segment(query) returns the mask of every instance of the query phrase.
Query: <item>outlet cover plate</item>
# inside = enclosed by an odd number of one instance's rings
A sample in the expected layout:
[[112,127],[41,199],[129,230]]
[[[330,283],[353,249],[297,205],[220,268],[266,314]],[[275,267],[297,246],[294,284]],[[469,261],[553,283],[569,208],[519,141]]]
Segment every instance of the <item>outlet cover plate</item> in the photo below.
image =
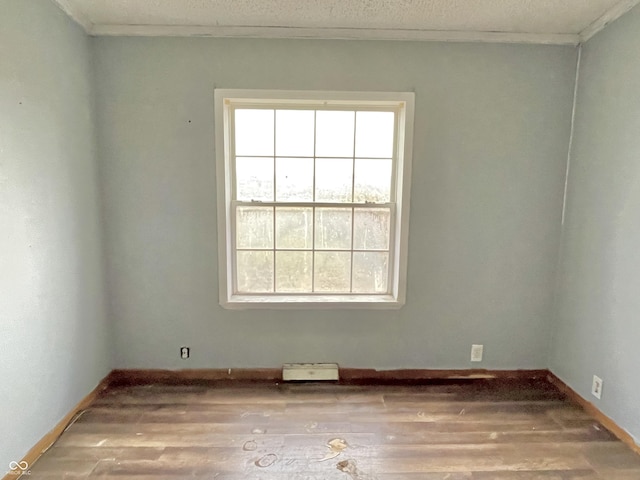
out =
[[473,344],[471,350],[471,362],[481,362],[483,358],[483,345],[481,345]]
[[603,380],[597,376],[595,374],[593,377],[592,388],[592,392],[591,390],[592,395],[596,397],[597,399],[601,399],[603,384]]

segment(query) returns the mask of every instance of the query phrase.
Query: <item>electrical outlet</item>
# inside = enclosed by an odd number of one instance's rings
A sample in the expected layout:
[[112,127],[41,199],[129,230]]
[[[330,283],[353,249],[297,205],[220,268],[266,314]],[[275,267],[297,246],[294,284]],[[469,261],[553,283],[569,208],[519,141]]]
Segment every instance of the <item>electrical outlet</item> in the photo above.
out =
[[180,348],[180,357],[183,359],[188,359],[190,356],[190,348],[188,347],[184,347],[184,346]]
[[471,362],[481,362],[483,357],[483,345],[477,345],[473,344],[471,350]]
[[603,384],[603,380],[597,376],[595,374],[593,377],[592,388],[591,392],[593,396],[594,396],[599,399],[601,399]]

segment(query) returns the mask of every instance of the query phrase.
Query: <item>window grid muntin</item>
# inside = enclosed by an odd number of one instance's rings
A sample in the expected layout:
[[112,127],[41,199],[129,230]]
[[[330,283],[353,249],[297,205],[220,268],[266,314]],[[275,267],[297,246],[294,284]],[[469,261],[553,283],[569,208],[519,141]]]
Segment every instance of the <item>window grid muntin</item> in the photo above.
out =
[[[393,290],[395,238],[395,222],[398,140],[398,133],[401,105],[388,106],[352,104],[328,105],[280,103],[249,103],[243,102],[241,106],[231,106],[229,110],[230,118],[229,133],[230,137],[231,179],[232,198],[231,205],[231,219],[233,254],[231,259],[233,276],[232,282],[234,294],[253,296],[270,295],[304,296],[343,295],[382,296],[391,294]],[[242,202],[237,200],[237,188],[235,142],[235,111],[242,109],[262,109],[273,110],[274,120],[273,156],[244,156],[242,157],[272,159],[273,169],[273,202],[254,201]],[[334,111],[354,111],[353,135],[351,203],[343,202],[328,202],[316,203],[317,137],[317,114],[319,110]],[[314,156],[276,156],[277,110],[314,110]],[[357,113],[368,111],[390,112],[394,114],[392,157],[356,157]],[[313,202],[276,202],[277,182],[277,158],[313,158],[313,179],[312,194]],[[239,205],[254,206],[269,206],[273,207],[272,223],[273,248],[266,250],[237,249],[237,209]],[[280,249],[276,247],[276,208],[285,206],[298,207],[312,207],[312,240],[313,246],[312,250]],[[355,189],[355,163],[357,159],[368,160],[391,160],[392,166],[389,180],[390,184],[389,203],[364,202],[354,203]],[[316,209],[321,207],[351,209],[351,250],[329,249],[315,249]],[[276,287],[276,251],[300,251],[311,252],[312,264],[311,270],[312,288],[311,292],[277,292]],[[389,208],[388,250],[353,250],[354,234],[355,208]],[[272,292],[243,292],[238,289],[237,251],[271,251],[273,255],[273,267]],[[350,252],[350,287],[349,292],[316,291],[315,278],[315,252]],[[358,252],[387,253],[387,292],[371,292],[367,293],[353,292],[353,256]],[[344,159],[344,156],[335,157],[325,156],[320,158]]]
[[[346,204],[325,203],[321,204],[288,202],[284,205],[277,202],[243,202],[233,201],[232,206],[232,219],[236,223],[238,207],[251,207],[268,208],[272,210],[272,229],[271,233],[272,243],[271,248],[249,248],[237,246],[237,225],[235,226],[233,238],[235,253],[234,262],[237,266],[237,252],[272,252],[273,262],[272,292],[249,292],[240,290],[238,286],[238,276],[234,275],[234,292],[245,295],[266,295],[289,294],[295,292],[279,292],[276,287],[277,266],[276,261],[276,252],[310,252],[312,261],[311,277],[312,281],[312,290],[304,293],[308,295],[324,295],[328,294],[343,295],[359,294],[368,295],[388,295],[391,291],[392,285],[390,284],[393,262],[394,237],[392,233],[395,220],[395,204],[391,203],[383,204]],[[311,248],[278,248],[277,243],[277,235],[276,228],[277,208],[289,208],[310,208],[312,212],[312,219]],[[316,212],[317,208],[332,208],[351,211],[351,229],[350,248],[316,248]],[[316,252],[336,253],[337,252],[350,253],[349,291],[316,291],[315,278],[315,266]],[[353,292],[354,262],[354,253],[387,253],[387,292]],[[379,248],[354,248],[355,237],[354,228],[357,209],[366,210],[387,210],[389,215],[388,230],[388,245],[387,249]]]

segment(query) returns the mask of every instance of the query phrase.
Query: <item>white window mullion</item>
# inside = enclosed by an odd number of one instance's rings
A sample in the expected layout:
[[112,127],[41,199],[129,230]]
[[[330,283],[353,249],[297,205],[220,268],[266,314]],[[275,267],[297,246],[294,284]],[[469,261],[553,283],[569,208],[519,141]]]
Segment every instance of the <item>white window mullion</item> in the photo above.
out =
[[400,148],[399,141],[400,116],[397,109],[394,113],[394,132],[392,164],[390,198],[390,202],[397,202],[397,187],[398,175],[403,173],[398,171],[399,167],[398,161],[399,153],[400,155],[399,148]]
[[231,209],[231,217],[230,222],[231,224],[230,229],[231,227],[232,257],[231,265],[232,271],[232,285],[234,293],[238,292],[237,269],[237,251],[238,253],[237,244],[236,232],[237,204],[234,202],[232,202]]
[[[311,240],[312,244],[311,253],[311,274],[312,278],[311,283],[311,292],[315,292],[315,252],[316,247],[315,243],[316,227],[316,207],[312,207],[312,227]],[[315,206],[316,193],[316,158],[317,136],[317,110],[314,110],[314,121],[313,128],[314,134],[313,157],[313,169],[312,192],[312,197]]]
[[273,210],[273,223],[272,227],[273,243],[273,249],[272,247],[273,255],[273,277],[272,281],[273,287],[273,292],[276,292],[276,278],[277,274],[276,267],[276,208],[274,205]]
[[389,233],[388,254],[387,277],[387,290],[390,294],[393,289],[393,283],[394,273],[396,266],[396,260],[395,256],[396,248],[396,228],[400,227],[396,223],[396,215],[397,203],[390,210],[390,224]]
[[[353,204],[355,197],[355,177],[356,155],[356,146],[357,124],[358,113],[357,110],[354,114],[353,145],[352,156],[352,171],[351,194],[351,201]],[[355,227],[354,229],[355,221],[355,208],[351,208],[351,240],[350,263],[350,281],[349,292],[353,293],[353,280],[354,270],[353,266],[354,262],[354,241]]]
[[[274,115],[273,122],[274,127],[273,130],[273,199],[274,203],[277,198],[277,159],[276,154],[277,156],[277,111],[274,107],[273,114]],[[276,286],[277,269],[276,258],[276,208],[274,205],[273,210],[272,236],[273,234],[273,275],[272,284],[274,293],[277,291]]]

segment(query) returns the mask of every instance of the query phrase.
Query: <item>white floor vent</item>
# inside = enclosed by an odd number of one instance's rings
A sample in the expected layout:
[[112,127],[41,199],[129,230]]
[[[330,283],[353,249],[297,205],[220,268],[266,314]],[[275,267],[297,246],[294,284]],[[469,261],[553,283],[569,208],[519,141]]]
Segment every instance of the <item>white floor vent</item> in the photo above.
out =
[[339,369],[338,364],[332,363],[291,363],[289,364],[284,364],[282,375],[283,381],[335,381],[339,380]]

